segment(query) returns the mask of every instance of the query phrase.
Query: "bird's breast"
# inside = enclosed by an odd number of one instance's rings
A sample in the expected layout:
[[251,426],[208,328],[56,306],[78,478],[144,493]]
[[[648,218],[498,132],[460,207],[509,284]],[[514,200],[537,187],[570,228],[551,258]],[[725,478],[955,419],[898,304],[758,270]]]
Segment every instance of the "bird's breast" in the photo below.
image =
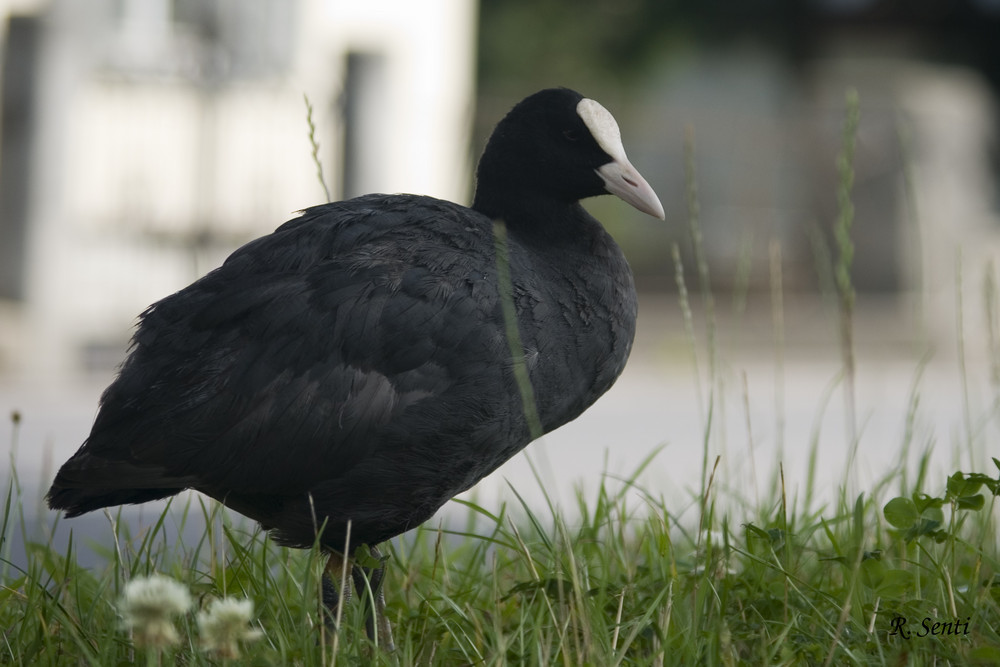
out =
[[586,256],[561,265],[548,264],[521,282],[515,294],[525,362],[529,371],[539,414],[544,430],[549,431],[577,417],[611,387],[623,370],[631,349],[636,327],[637,300],[631,274],[620,252],[609,260],[603,257]]

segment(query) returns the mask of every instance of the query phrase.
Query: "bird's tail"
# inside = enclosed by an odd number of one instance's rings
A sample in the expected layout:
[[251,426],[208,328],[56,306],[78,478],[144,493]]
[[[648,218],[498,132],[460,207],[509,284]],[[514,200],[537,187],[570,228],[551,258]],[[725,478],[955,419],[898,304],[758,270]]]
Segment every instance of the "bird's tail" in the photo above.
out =
[[166,498],[180,492],[183,488],[161,489],[117,489],[95,488],[73,488],[61,487],[54,483],[45,497],[50,508],[56,510],[64,510],[67,517],[74,517],[88,512],[106,507],[127,504],[136,504]]
[[108,460],[80,451],[62,466],[46,496],[50,509],[66,511],[66,517],[73,517],[95,510],[116,505],[141,503],[164,498],[177,494],[189,485],[184,480],[166,475],[162,468],[137,465],[129,462]]

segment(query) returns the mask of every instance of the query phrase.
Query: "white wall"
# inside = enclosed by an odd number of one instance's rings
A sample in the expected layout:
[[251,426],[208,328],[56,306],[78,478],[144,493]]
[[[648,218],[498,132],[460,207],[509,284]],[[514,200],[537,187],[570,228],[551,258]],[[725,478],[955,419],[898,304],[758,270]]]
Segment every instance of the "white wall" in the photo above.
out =
[[[122,354],[136,316],[146,305],[180,288],[218,264],[236,245],[272,230],[302,208],[325,200],[311,155],[303,93],[312,101],[326,179],[336,199],[343,128],[339,126],[338,105],[349,52],[374,52],[385,56],[385,103],[380,121],[384,132],[361,146],[376,161],[365,182],[373,191],[422,193],[465,203],[470,189],[469,133],[473,119],[475,0],[378,0],[362,3],[328,0],[260,4],[261,12],[287,8],[294,16],[280,15],[292,30],[290,65],[278,72],[206,82],[188,74],[198,68],[197,44],[177,26],[163,25],[164,12],[126,12],[131,21],[113,25],[106,0],[56,1],[50,3],[39,105],[42,112],[35,164],[28,297],[13,322],[6,307],[4,328],[20,328],[24,336],[0,336],[0,371],[50,375],[79,369],[84,346],[107,346],[112,357]],[[163,4],[161,0],[132,0],[133,9],[145,3]]]

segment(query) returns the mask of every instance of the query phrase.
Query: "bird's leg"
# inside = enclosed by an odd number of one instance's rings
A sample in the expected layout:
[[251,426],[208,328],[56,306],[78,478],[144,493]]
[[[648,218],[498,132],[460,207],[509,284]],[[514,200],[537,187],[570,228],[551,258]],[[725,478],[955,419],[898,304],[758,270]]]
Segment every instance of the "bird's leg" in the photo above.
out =
[[376,547],[369,547],[370,558],[379,561],[378,567],[357,567],[352,574],[359,598],[364,598],[366,591],[370,590],[373,596],[374,618],[369,614],[367,603],[365,615],[366,633],[370,639],[375,640],[386,652],[392,652],[395,648],[390,624],[385,614],[384,581],[387,557],[384,557]]
[[378,634],[386,651],[390,652],[395,649],[391,627],[385,612],[384,581],[388,557],[381,554],[377,547],[371,547],[371,555],[380,561],[380,566],[372,571],[371,585],[375,595],[374,605]]
[[338,552],[331,552],[322,578],[322,599],[325,610],[325,622],[328,627],[336,629],[338,610],[341,604],[349,604],[351,597],[351,590],[347,582],[347,576],[354,576],[354,569],[352,561]]

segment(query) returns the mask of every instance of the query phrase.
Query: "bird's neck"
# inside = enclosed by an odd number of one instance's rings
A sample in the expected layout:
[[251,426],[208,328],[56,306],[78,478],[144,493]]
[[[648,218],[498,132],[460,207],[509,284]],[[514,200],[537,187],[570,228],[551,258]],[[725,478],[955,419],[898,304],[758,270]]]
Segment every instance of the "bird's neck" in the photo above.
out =
[[561,245],[586,242],[592,234],[601,229],[600,224],[584,210],[578,201],[564,201],[527,192],[507,193],[477,189],[472,208],[495,221],[502,221],[514,236],[524,241],[534,241],[549,245]]

